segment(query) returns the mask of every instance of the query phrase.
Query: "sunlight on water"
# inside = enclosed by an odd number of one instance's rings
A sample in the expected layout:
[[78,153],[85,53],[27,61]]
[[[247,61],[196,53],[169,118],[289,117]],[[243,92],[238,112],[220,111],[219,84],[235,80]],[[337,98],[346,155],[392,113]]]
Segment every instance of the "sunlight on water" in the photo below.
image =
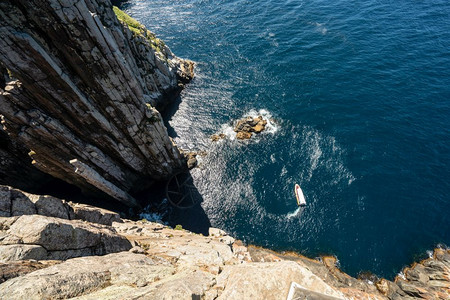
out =
[[[122,7],[151,29],[168,44],[176,55],[194,60],[196,64],[196,77],[182,93],[181,101],[165,116],[169,133],[181,148],[189,150],[205,150],[207,154],[192,172],[195,184],[203,198],[202,206],[214,227],[219,227],[248,242],[281,250],[295,250],[314,257],[324,253],[339,256],[343,270],[355,275],[364,269],[391,278],[418,253],[422,253],[439,243],[450,243],[450,221],[445,215],[450,209],[450,131],[450,104],[450,57],[447,52],[450,47],[450,2],[437,0],[409,2],[375,1],[257,1],[141,1],[129,0]],[[248,115],[255,116],[263,113],[270,121],[267,131],[244,143],[236,139],[232,126],[234,121]],[[297,208],[293,189],[295,182],[301,185],[308,204],[302,211]],[[226,139],[213,143],[209,136],[222,132],[228,135]]]

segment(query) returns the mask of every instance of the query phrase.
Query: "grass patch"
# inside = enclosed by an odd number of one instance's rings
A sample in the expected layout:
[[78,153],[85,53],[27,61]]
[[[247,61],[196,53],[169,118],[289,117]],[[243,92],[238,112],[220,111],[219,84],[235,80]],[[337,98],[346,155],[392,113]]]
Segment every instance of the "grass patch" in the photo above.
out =
[[113,5],[113,10],[117,17],[119,21],[126,24],[131,31],[135,34],[140,36],[146,39],[150,44],[153,49],[161,54],[164,54],[162,50],[164,49],[165,45],[163,41],[156,37],[156,35],[147,29],[143,25],[133,18],[117,7]]
[[138,30],[141,29],[142,25],[136,20],[115,6],[113,6],[113,10],[119,20],[125,23],[130,27]]
[[14,78],[13,74],[12,73],[9,69],[5,69],[7,70],[7,73],[10,79]]

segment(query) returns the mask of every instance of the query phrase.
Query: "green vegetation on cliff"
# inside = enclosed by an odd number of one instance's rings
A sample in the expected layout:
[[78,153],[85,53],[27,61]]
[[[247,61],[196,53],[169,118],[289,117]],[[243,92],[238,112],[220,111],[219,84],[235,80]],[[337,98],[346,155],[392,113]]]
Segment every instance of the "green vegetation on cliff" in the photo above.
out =
[[130,30],[135,34],[144,38],[148,41],[153,49],[159,53],[165,56],[163,50],[165,46],[163,41],[156,37],[156,35],[149,30],[145,28],[145,26],[140,23],[136,20],[117,7],[113,6],[114,13],[115,13],[118,20],[127,25]]

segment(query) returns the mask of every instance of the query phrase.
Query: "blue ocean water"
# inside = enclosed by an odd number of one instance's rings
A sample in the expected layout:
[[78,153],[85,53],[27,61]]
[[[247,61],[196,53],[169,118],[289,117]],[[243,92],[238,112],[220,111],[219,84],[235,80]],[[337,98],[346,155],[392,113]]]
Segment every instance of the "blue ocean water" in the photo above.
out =
[[[405,266],[439,243],[450,245],[450,2],[437,0],[417,1],[364,0],[360,1],[288,0],[284,1],[212,0],[133,0],[123,2],[122,8],[162,38],[176,55],[194,60],[196,64],[196,78],[183,93],[177,109],[168,119],[169,131],[181,147],[193,150],[206,150],[208,154],[192,172],[196,186],[203,199],[202,206],[212,224],[247,242],[279,250],[294,250],[312,257],[322,254],[337,255],[342,269],[352,275],[368,270],[380,276],[391,278]],[[224,131],[230,134],[232,120],[260,113],[274,119],[270,130],[246,143],[231,139],[216,143],[211,142],[210,135]],[[308,203],[305,209],[298,212],[293,191],[295,182],[301,185]]]

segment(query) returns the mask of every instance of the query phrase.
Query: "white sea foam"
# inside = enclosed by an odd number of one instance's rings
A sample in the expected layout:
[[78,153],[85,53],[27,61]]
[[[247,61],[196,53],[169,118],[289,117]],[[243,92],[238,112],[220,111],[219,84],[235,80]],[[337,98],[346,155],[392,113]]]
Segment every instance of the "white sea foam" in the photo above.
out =
[[[273,134],[278,131],[278,127],[275,123],[271,114],[268,110],[262,109],[258,111],[254,109],[252,109],[247,113],[243,115],[243,118],[247,117],[251,117],[256,118],[254,117],[262,116],[267,122],[265,129],[262,133],[266,133]],[[234,129],[233,125],[227,124],[222,124],[220,132],[223,133],[229,140],[233,140],[232,141],[236,139],[236,133]]]
[[249,116],[254,118],[260,116],[262,116],[267,122],[265,129],[262,133],[268,133],[273,134],[277,132],[279,128],[278,127],[274,121],[272,114],[267,110],[265,109],[261,109],[258,111],[254,109],[253,109],[248,112],[249,113],[244,114],[243,118],[244,117],[248,117]]
[[160,224],[164,224],[166,223],[162,221],[162,215],[157,213],[140,213],[139,216],[141,219],[145,219],[151,222],[162,223]]
[[286,215],[288,219],[290,219],[296,216],[300,213],[301,207],[298,207],[295,211],[291,212]]
[[405,273],[404,275],[403,271],[402,271],[398,273],[397,276],[404,280],[406,280]]
[[314,25],[320,33],[324,35],[327,34],[328,29],[324,26],[324,24],[316,22],[310,22],[310,24]]
[[275,153],[271,154],[270,158],[272,163],[275,163],[276,161],[275,154],[273,154]]
[[236,138],[236,132],[234,132],[233,127],[231,125],[227,124],[223,124],[221,127],[221,132],[226,135],[227,138],[231,140],[235,140]]
[[280,176],[282,177],[286,175],[287,173],[288,175],[288,171],[285,165],[284,167],[283,165]]

